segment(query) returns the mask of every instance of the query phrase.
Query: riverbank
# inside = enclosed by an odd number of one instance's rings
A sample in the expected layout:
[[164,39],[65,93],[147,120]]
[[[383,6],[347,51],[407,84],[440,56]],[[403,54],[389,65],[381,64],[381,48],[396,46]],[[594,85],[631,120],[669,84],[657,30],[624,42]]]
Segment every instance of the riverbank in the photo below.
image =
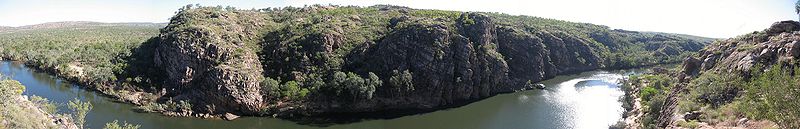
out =
[[622,85],[622,89],[625,94],[623,97],[623,108],[626,110],[623,114],[623,120],[621,121],[623,125],[615,125],[617,126],[624,127],[624,129],[637,129],[639,128],[640,118],[644,115],[642,111],[641,98],[639,97],[639,93],[641,86],[637,84],[639,83],[631,82],[631,81],[628,77],[621,81]]

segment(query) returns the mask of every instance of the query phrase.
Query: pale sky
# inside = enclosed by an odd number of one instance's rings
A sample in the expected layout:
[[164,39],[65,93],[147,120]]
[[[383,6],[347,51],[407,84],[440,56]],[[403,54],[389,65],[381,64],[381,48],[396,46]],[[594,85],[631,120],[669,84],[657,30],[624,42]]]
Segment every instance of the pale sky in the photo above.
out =
[[378,4],[387,4],[405,6],[415,8],[466,11],[498,12],[516,15],[526,15],[603,25],[616,29],[678,33],[718,38],[726,38],[764,29],[772,23],[778,21],[799,19],[794,10],[794,0],[258,0],[234,0],[222,1],[202,0],[198,1],[180,0],[0,0],[0,26],[19,26],[60,21],[132,22],[168,22],[168,18],[172,16],[176,10],[184,5],[198,3],[204,6],[228,5],[243,9],[290,6],[301,7],[305,5],[320,4],[350,5],[367,6]]

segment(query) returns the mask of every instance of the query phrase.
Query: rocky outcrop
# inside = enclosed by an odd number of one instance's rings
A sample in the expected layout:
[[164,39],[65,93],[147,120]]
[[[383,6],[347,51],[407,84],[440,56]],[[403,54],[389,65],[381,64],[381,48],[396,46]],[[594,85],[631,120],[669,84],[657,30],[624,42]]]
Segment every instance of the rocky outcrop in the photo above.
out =
[[793,21],[783,21],[774,23],[771,27],[760,32],[756,32],[730,39],[719,41],[718,43],[710,45],[701,51],[698,59],[701,63],[700,70],[710,70],[723,72],[740,74],[746,77],[750,77],[751,69],[755,66],[760,64],[763,68],[767,68],[775,64],[793,65],[800,57],[800,42],[797,41],[800,39],[800,23]]
[[[658,112],[660,114],[655,121],[658,127],[673,128],[678,128],[676,123],[699,119],[705,115],[702,112],[694,111],[682,114],[676,114],[676,108],[681,97],[680,93],[686,93],[696,87],[686,87],[691,79],[705,73],[730,74],[724,76],[741,76],[748,79],[754,71],[760,71],[775,65],[788,66],[797,66],[798,58],[800,58],[800,42],[800,23],[793,21],[782,21],[775,23],[769,28],[762,31],[744,35],[729,39],[718,41],[701,50],[697,58],[693,57],[689,57],[685,59],[681,67],[683,68],[680,73],[671,75],[679,77],[679,82],[674,84]],[[765,120],[748,122],[747,118],[743,118],[738,121],[730,121],[716,122],[715,125],[711,126],[704,122],[700,122],[701,128],[727,128],[738,127],[753,128],[778,127],[775,123]],[[729,89],[724,91],[715,91],[726,99],[731,100],[737,97],[738,90],[734,89]],[[715,106],[721,103],[726,103],[730,101],[718,100],[709,103]]]
[[[227,26],[211,27],[202,26],[197,23],[188,26],[182,23],[188,22],[189,17],[208,17],[209,22],[217,18],[234,18],[244,14],[211,12],[182,13],[172,19],[170,25],[163,29],[160,37],[161,41],[155,52],[155,66],[162,68],[167,76],[165,87],[167,91],[165,98],[188,101],[192,103],[194,110],[216,113],[233,112],[247,114],[251,114],[261,111],[263,102],[260,91],[259,83],[263,80],[261,64],[254,50],[248,48],[245,42],[249,40],[250,36],[242,36],[255,31],[250,28],[259,28],[257,23],[255,27],[240,26],[234,23],[228,23]],[[204,21],[191,21],[195,23]],[[205,10],[193,10],[197,11],[207,11]]]
[[491,96],[500,93],[512,92],[516,90],[525,89],[524,84],[529,81],[538,82],[560,74],[595,69],[601,67],[601,60],[590,47],[587,42],[569,35],[551,33],[543,31],[527,32],[508,26],[496,24],[489,16],[479,13],[463,13],[456,22],[456,26],[448,26],[442,22],[432,19],[420,18],[416,19],[406,17],[393,19],[394,24],[407,24],[393,31],[377,44],[366,49],[363,59],[366,63],[360,65],[364,71],[371,71],[388,78],[391,71],[410,71],[413,75],[413,83],[415,90],[404,96],[394,96],[390,93],[392,86],[378,88],[379,99],[358,104],[338,106],[335,110],[325,109],[330,111],[345,112],[354,112],[411,109],[430,109],[468,102]]

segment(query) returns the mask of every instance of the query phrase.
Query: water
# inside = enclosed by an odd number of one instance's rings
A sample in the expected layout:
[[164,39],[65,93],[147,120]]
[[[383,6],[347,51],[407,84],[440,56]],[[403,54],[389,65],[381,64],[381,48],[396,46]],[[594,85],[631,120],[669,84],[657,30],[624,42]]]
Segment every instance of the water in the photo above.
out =
[[[374,129],[379,128],[402,129],[508,129],[604,129],[619,120],[623,111],[619,97],[625,94],[618,87],[618,80],[628,75],[640,73],[640,70],[600,71],[594,71],[571,75],[561,76],[541,82],[549,87],[545,90],[533,90],[499,95],[460,107],[442,110],[433,112],[390,119],[364,120],[359,122],[322,127],[303,125],[290,121],[273,118],[253,117],[245,117],[232,121],[217,120],[177,117],[168,117],[153,113],[137,113],[133,111],[133,106],[123,103],[119,103],[90,91],[86,90],[50,75],[30,69],[19,63],[4,61],[0,63],[0,73],[19,81],[27,87],[24,94],[42,96],[55,102],[64,104],[75,98],[85,101],[89,101],[95,106],[86,118],[88,127],[98,129],[103,127],[105,123],[117,120],[141,125],[144,129],[155,128],[174,128],[209,129],[232,128],[242,129],[269,128],[317,128],[348,129]],[[58,110],[67,111],[63,104]]]

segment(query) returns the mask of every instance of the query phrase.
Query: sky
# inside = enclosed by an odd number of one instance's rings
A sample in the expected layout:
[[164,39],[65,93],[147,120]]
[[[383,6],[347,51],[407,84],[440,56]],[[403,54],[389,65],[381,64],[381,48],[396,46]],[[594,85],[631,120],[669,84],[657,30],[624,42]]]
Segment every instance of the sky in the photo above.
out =
[[124,22],[167,22],[177,9],[188,4],[200,4],[204,6],[231,6],[243,9],[292,6],[301,7],[305,5],[322,4],[369,6],[377,4],[385,4],[405,6],[413,8],[453,10],[460,11],[500,12],[515,15],[525,15],[579,22],[590,23],[609,26],[614,29],[622,29],[640,31],[651,31],[688,34],[716,38],[727,38],[764,29],[770,26],[774,22],[786,20],[797,20],[798,16],[794,11],[794,0],[217,0],[200,0],[196,1],[186,0],[0,0],[0,26],[19,26],[36,24],[48,22],[71,21]]

